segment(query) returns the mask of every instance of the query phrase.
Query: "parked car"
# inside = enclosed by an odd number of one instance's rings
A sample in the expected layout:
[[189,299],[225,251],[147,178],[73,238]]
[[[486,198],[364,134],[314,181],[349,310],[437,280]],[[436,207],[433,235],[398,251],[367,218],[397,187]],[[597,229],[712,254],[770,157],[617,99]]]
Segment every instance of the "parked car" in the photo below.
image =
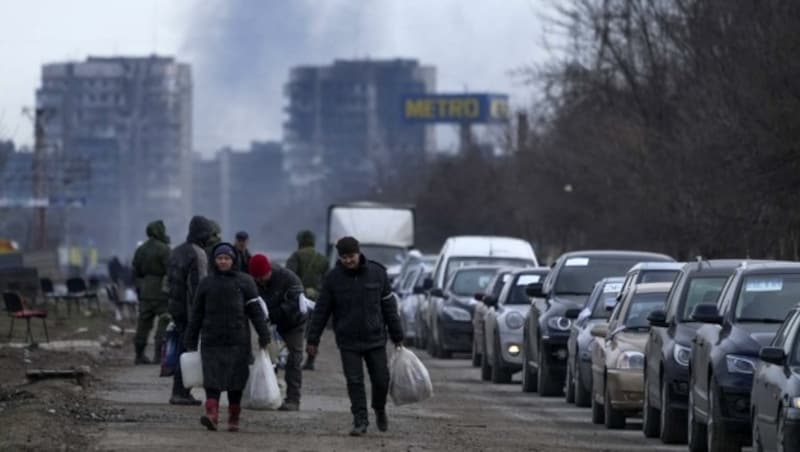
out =
[[603,422],[608,429],[623,429],[626,424],[626,418],[639,413],[642,409],[644,369],[644,351],[650,327],[647,317],[655,310],[663,308],[672,283],[646,283],[633,286],[619,303],[608,322],[595,324],[591,330],[592,335],[599,339],[592,345],[592,419],[595,424]]
[[490,266],[464,267],[455,271],[444,289],[433,289],[430,294],[431,302],[429,308],[428,329],[430,333],[427,343],[427,349],[430,355],[439,358],[450,358],[452,353],[459,352],[470,353],[472,348],[472,321],[476,303],[475,294],[484,292],[499,268]]
[[800,298],[800,263],[774,262],[745,265],[737,268],[724,287],[717,304],[700,304],[694,308],[692,319],[705,324],[698,329],[692,344],[689,372],[690,386],[688,413],[688,443],[691,451],[737,451],[752,440],[750,401],[754,373],[760,349],[771,342],[781,324]]
[[579,251],[567,253],[558,258],[552,270],[542,284],[531,285],[529,294],[534,298],[526,320],[523,347],[523,391],[528,392],[538,391],[542,396],[552,396],[561,394],[566,375],[567,345],[572,321],[564,315],[569,308],[583,308],[597,281],[607,277],[623,275],[635,264],[645,261],[674,261],[671,257],[661,254],[632,251]]
[[409,267],[410,271],[406,272],[402,279],[396,287],[395,292],[399,300],[398,309],[405,336],[405,343],[409,346],[414,346],[416,341],[416,334],[417,330],[416,325],[417,313],[420,299],[424,297],[425,293],[424,286],[424,279],[430,275],[430,271],[423,262],[419,262]]
[[757,451],[786,451],[795,450],[800,447],[800,304],[791,311],[769,347],[762,348],[759,355],[761,361],[756,368],[751,395],[751,422],[753,426],[753,448]]
[[618,300],[621,300],[629,289],[636,284],[644,283],[673,282],[680,271],[683,267],[685,263],[673,262],[640,262],[629,269],[627,273],[621,290],[618,296]]
[[591,334],[591,328],[594,324],[607,322],[613,309],[617,303],[617,297],[624,281],[624,277],[612,277],[603,279],[596,283],[584,309],[573,308],[566,311],[565,316],[573,320],[567,345],[568,354],[566,384],[565,392],[567,403],[574,403],[579,407],[589,407],[591,403],[592,375],[591,362],[591,347],[594,342],[594,338]]
[[392,288],[397,292],[403,285],[407,284],[407,280],[420,264],[424,265],[429,268],[432,268],[436,260],[437,256],[424,254],[417,250],[410,250],[400,269],[399,275],[394,279]]
[[471,358],[473,367],[480,367],[482,362],[482,355],[484,351],[484,324],[485,316],[489,309],[488,304],[499,298],[501,291],[515,269],[505,268],[498,271],[487,287],[486,293],[478,293],[475,298],[477,302],[473,316],[473,339],[472,354]]
[[505,285],[499,297],[484,298],[485,305],[489,306],[484,322],[484,352],[482,358],[482,377],[490,376],[492,383],[509,383],[513,373],[518,372],[522,367],[521,351],[522,343],[522,328],[524,324],[524,315],[530,308],[530,301],[526,289],[528,285],[538,283],[545,278],[549,271],[548,268],[531,269],[519,270],[512,274]]
[[686,443],[686,410],[689,388],[689,374],[688,370],[692,341],[697,330],[702,324],[693,321],[690,316],[695,306],[704,303],[715,303],[727,279],[742,262],[735,260],[713,260],[687,263],[683,266],[676,279],[664,310],[657,310],[651,314],[650,322],[651,328],[645,354],[645,395],[643,413],[643,432],[649,437],[659,436],[663,443]]

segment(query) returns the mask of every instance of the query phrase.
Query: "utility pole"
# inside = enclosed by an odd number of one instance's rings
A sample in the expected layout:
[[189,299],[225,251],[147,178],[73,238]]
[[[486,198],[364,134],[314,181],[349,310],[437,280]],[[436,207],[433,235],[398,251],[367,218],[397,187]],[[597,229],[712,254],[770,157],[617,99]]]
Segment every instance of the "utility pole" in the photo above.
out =
[[47,203],[48,199],[47,188],[46,159],[45,124],[51,114],[42,108],[36,108],[34,118],[34,130],[35,136],[33,162],[33,196],[36,207],[35,218],[35,247],[39,250],[44,250],[47,246]]

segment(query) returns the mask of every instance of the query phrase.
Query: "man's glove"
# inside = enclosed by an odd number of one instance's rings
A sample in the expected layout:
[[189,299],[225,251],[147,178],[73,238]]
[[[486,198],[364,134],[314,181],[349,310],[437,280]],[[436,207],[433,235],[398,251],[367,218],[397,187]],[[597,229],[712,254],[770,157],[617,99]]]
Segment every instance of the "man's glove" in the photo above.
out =
[[316,357],[316,356],[318,352],[318,348],[316,345],[308,344],[306,348],[306,351],[309,357]]

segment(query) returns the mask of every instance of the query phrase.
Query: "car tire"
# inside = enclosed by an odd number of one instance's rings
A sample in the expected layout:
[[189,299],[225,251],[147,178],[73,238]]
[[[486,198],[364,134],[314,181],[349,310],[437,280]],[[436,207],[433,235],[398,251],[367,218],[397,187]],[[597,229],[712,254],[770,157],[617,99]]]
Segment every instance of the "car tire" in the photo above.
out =
[[591,401],[591,419],[593,424],[598,425],[604,424],[605,418],[604,404],[599,403],[593,391],[592,390]]
[[481,355],[481,381],[490,381],[492,376],[492,369],[489,363],[487,350],[488,349],[485,343],[484,346],[484,351]]
[[529,357],[527,351],[527,341],[525,341],[522,348],[522,391],[526,393],[532,393],[537,391],[537,376],[533,374],[531,367],[529,364]]
[[574,380],[572,374],[573,372],[568,364],[567,371],[565,381],[565,386],[564,390],[565,396],[565,402],[568,404],[573,404],[575,401],[575,387]]
[[512,376],[510,371],[503,365],[502,361],[499,337],[495,336],[494,343],[495,345],[494,349],[493,362],[491,370],[491,382],[498,384],[506,384],[511,382]]
[[481,366],[482,358],[482,354],[477,352],[477,339],[473,339],[472,353],[471,357],[472,361],[472,366],[475,367],[479,367]]
[[611,399],[608,388],[608,385],[606,384],[604,400],[604,422],[607,429],[624,429],[626,425],[626,418],[624,412],[614,409],[611,403]]
[[549,374],[551,373],[549,365],[540,346],[538,353],[537,385],[538,387],[539,395],[545,397],[559,396],[562,392],[562,386]]
[[708,452],[740,452],[742,446],[733,433],[728,431],[723,424],[719,421],[722,416],[721,410],[717,401],[718,388],[712,377],[708,396],[709,404],[709,417],[707,425],[707,446]]
[[650,438],[654,438],[659,437],[660,431],[660,420],[661,422],[660,410],[653,407],[650,399],[649,382],[645,371],[644,384],[643,404],[642,413],[643,419],[642,426],[642,430],[645,437]]
[[575,367],[574,385],[575,391],[575,405],[578,407],[591,407],[591,390],[587,390],[583,385],[581,375],[580,366],[579,362],[576,362]]
[[697,421],[695,418],[694,407],[694,385],[690,384],[689,399],[687,414],[687,438],[688,448],[690,452],[707,452],[706,425]]
[[687,442],[687,430],[686,413],[682,410],[673,408],[667,381],[663,381],[661,384],[660,399],[661,397],[660,424],[660,439],[665,444],[683,444]]

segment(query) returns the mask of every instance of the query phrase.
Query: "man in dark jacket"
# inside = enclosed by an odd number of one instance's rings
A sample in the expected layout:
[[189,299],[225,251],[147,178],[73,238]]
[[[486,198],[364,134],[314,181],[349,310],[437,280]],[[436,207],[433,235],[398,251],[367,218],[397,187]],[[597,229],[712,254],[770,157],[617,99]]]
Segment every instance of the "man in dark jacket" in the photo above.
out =
[[135,364],[151,364],[144,354],[150,332],[156,319],[158,319],[155,334],[153,362],[157,364],[160,360],[160,351],[169,319],[167,315],[168,299],[164,284],[170,255],[169,239],[163,221],[158,220],[148,224],[146,232],[149,239],[136,250],[132,264],[139,292],[139,313],[136,336],[134,341],[136,357]]
[[351,435],[360,436],[366,433],[369,424],[362,361],[366,363],[372,386],[372,407],[375,411],[377,425],[380,431],[388,430],[388,420],[385,409],[389,383],[389,374],[386,349],[387,333],[394,344],[400,346],[404,337],[398,313],[396,301],[391,291],[386,269],[382,265],[368,260],[360,252],[359,243],[355,238],[346,237],[338,241],[336,246],[339,257],[337,264],[326,276],[321,294],[316,306],[309,331],[307,353],[316,356],[320,338],[328,319],[332,315],[336,341],[340,352],[354,419],[354,425]]
[[289,353],[285,371],[285,379],[287,386],[286,398],[279,410],[284,411],[298,411],[300,402],[302,381],[302,369],[304,334],[307,315],[300,311],[300,296],[303,292],[303,287],[298,277],[290,270],[272,265],[266,256],[257,253],[250,261],[249,265],[250,273],[255,280],[260,295],[267,305],[269,313],[269,319],[276,327],[278,332],[286,343]]
[[[207,245],[213,233],[213,227],[211,221],[201,216],[196,216],[191,219],[186,242],[172,250],[169,261],[168,274],[169,298],[169,312],[176,327],[179,337],[183,337],[188,323],[191,304],[200,281],[207,275],[208,269],[207,256],[204,249]],[[183,385],[182,376],[179,365],[175,371],[172,391],[171,404],[182,405],[199,405],[200,401],[194,399],[189,391]],[[181,349],[179,353],[185,351]]]
[[[315,237],[312,231],[304,230],[299,232],[297,236],[298,248],[290,257],[287,262],[286,267],[297,275],[302,281],[306,297],[314,301],[318,300],[324,278],[329,269],[328,261],[325,256],[317,252],[315,248]],[[308,356],[305,364],[302,370],[314,370],[314,357]]]
[[234,246],[235,246],[237,253],[237,259],[235,263],[235,269],[240,272],[247,274],[250,260],[252,256],[251,255],[248,248],[249,234],[245,231],[240,231],[236,233]]

